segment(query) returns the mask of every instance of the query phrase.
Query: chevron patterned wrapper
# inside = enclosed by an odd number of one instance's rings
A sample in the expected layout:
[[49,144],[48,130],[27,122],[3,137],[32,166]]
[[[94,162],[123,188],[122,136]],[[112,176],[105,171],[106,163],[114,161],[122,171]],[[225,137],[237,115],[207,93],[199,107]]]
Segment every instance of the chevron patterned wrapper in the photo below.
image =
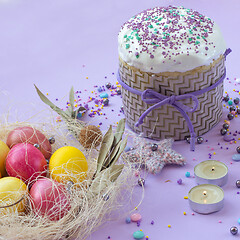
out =
[[150,173],[155,174],[160,172],[165,165],[173,164],[182,166],[186,164],[186,161],[183,156],[172,149],[172,147],[173,139],[165,139],[154,144],[157,144],[157,150],[156,148],[154,152],[152,149],[153,142],[148,141],[145,139],[141,138],[141,143],[139,140],[139,143],[134,143],[138,145],[132,148],[134,149],[124,153],[131,162],[139,163],[141,162],[142,167],[146,167],[146,168]]
[[[178,74],[170,73],[168,76],[166,73],[154,74],[142,71],[130,66],[120,59],[119,64],[119,73],[122,81],[130,87],[143,92],[147,89],[152,89],[166,96],[186,94],[203,89],[217,82],[225,73],[225,57],[223,55],[210,66],[201,67],[193,71],[189,71],[185,73]],[[145,137],[156,139],[174,138],[174,140],[181,140],[190,135],[187,123],[179,111],[170,105],[165,105],[150,112],[144,120],[143,124],[137,127],[134,125],[140,117],[151,105],[143,101],[140,96],[122,88],[122,95],[124,111],[127,121],[127,123],[134,132],[138,133],[143,133]],[[200,136],[207,132],[220,121],[222,114],[222,106],[223,82],[215,88],[203,94],[197,96],[198,100],[198,106],[196,111],[188,113],[188,116],[192,123],[196,136]],[[191,107],[193,106],[193,99],[185,99],[180,102],[185,105]]]

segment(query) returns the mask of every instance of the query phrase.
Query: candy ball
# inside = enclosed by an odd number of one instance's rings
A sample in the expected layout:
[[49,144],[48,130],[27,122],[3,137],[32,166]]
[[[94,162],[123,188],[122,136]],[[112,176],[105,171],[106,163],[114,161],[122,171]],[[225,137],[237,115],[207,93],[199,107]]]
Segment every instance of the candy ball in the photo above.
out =
[[10,150],[6,159],[6,169],[9,176],[20,178],[22,180],[26,183],[29,183],[33,181],[38,177],[41,176],[46,176],[47,164],[47,162],[45,158],[41,152],[35,147],[31,144],[25,143],[21,143],[16,145]]
[[46,159],[49,159],[51,155],[52,149],[51,145],[45,135],[38,130],[32,127],[24,126],[26,127],[19,127],[15,129],[10,132],[7,138],[6,144],[7,144],[9,148],[11,148],[17,144],[20,143],[28,143],[33,144],[31,145],[38,144],[39,145],[39,149],[43,154]]
[[203,137],[199,137],[198,136],[197,141],[198,144],[202,144],[204,140]]
[[88,169],[88,165],[85,157],[83,153],[78,149],[74,147],[70,146],[66,146],[61,148],[60,148],[56,151],[55,151],[50,159],[49,164],[49,170],[51,175],[53,179],[59,182],[64,182],[71,181],[74,183],[83,181],[86,177],[86,173]]
[[236,183],[236,187],[240,188],[240,180],[237,180]]
[[228,119],[231,120],[235,117],[234,116],[232,113],[229,113],[227,116]]
[[186,172],[185,175],[186,177],[190,177],[190,172]]
[[145,185],[145,179],[141,178],[139,178],[138,181],[138,185],[142,187]]
[[151,145],[151,150],[153,151],[157,151],[158,147],[158,144],[155,143]]
[[239,104],[239,100],[240,101],[238,97],[234,99],[234,102],[236,105]]
[[228,129],[229,127],[230,126],[226,123],[224,123],[223,126],[224,129]]
[[226,96],[222,99],[226,102],[230,101],[229,100],[229,96],[228,95]]
[[30,204],[35,214],[44,217],[44,216],[49,218],[50,220],[55,221],[60,219],[67,214],[71,207],[69,195],[63,184],[57,182],[47,178],[41,178],[43,179],[38,179],[32,186],[30,191],[30,195],[31,199]]
[[237,153],[240,153],[240,147],[239,145],[236,149]]
[[[27,199],[23,197],[28,194],[28,189],[25,183],[21,180],[17,178],[13,177],[5,177],[0,179],[0,206],[6,206],[5,208],[0,208],[0,215],[4,214],[4,215],[18,211],[19,212],[24,212],[25,208],[26,200]],[[10,207],[6,207],[10,205],[11,205],[14,204],[14,205]]]
[[0,172],[1,176],[5,176],[6,174],[5,164],[7,155],[10,149],[9,148],[3,141],[0,141]]
[[108,89],[112,87],[110,86],[112,86],[110,82],[107,82],[105,85],[107,89],[108,87]]
[[231,234],[236,235],[238,232],[238,228],[234,226],[230,228],[230,230]]
[[220,131],[220,132],[221,135],[225,135],[227,133],[227,129],[226,128],[222,128]]

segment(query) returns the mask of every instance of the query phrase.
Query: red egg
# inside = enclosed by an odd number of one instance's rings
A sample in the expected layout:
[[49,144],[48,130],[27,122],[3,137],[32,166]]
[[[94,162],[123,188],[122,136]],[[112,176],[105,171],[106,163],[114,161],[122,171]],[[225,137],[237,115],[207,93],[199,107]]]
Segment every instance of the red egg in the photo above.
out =
[[37,177],[42,176],[46,176],[47,164],[47,162],[45,158],[41,152],[35,147],[31,144],[25,143],[22,143],[15,145],[9,152],[6,159],[6,169],[9,176],[16,177],[24,181],[26,184],[34,181]]
[[49,218],[50,220],[55,221],[59,220],[67,214],[71,207],[70,204],[70,200],[69,195],[64,185],[53,180],[46,178],[41,178],[36,181],[31,188],[30,193],[31,199],[30,204],[35,214],[44,217],[44,216]]
[[38,130],[31,127],[26,126],[24,127],[19,127],[15,129],[10,132],[7,138],[6,144],[7,144],[9,148],[11,148],[17,144],[22,143],[38,144],[39,145],[39,149],[43,154],[46,159],[48,159],[51,157],[52,149],[51,145],[45,135]]

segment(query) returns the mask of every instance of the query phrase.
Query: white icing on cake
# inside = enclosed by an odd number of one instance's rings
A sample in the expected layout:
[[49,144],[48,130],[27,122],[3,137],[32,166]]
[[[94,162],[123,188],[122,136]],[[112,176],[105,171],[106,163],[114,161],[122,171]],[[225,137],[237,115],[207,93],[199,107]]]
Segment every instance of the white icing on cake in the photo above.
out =
[[226,45],[220,30],[216,23],[207,17],[193,10],[180,7],[168,6],[170,7],[158,7],[146,10],[133,17],[122,26],[118,36],[118,49],[120,58],[129,65],[146,72],[158,73],[163,72],[185,72],[204,65],[208,65],[221,56],[226,50]]

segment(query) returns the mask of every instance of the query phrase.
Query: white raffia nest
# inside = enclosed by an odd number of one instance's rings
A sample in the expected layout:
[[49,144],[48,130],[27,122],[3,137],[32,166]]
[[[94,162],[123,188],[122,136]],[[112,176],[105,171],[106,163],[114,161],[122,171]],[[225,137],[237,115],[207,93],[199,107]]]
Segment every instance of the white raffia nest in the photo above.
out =
[[[45,217],[41,217],[34,215],[29,203],[27,207],[28,211],[20,214],[16,213],[0,216],[0,239],[15,240],[27,239],[36,240],[42,239],[46,240],[63,239],[79,239],[84,240],[100,227],[104,222],[111,220],[111,213],[116,213],[119,209],[123,210],[123,206],[131,199],[133,189],[137,181],[133,173],[136,171],[126,159],[120,159],[119,162],[124,162],[125,166],[121,174],[115,182],[103,182],[108,186],[102,191],[91,193],[88,189],[92,182],[92,178],[96,168],[96,163],[98,152],[96,149],[92,148],[85,150],[76,139],[71,134],[67,129],[69,126],[62,124],[41,123],[37,124],[23,122],[14,124],[0,123],[0,140],[5,142],[9,132],[15,128],[21,126],[32,126],[44,133],[47,138],[54,136],[56,141],[52,146],[54,151],[59,148],[65,146],[72,146],[76,147],[82,151],[86,157],[89,166],[87,179],[81,183],[77,188],[73,187],[71,189],[70,202],[71,200],[71,209],[65,216],[58,221],[51,221]],[[27,197],[30,202],[31,200]]]

